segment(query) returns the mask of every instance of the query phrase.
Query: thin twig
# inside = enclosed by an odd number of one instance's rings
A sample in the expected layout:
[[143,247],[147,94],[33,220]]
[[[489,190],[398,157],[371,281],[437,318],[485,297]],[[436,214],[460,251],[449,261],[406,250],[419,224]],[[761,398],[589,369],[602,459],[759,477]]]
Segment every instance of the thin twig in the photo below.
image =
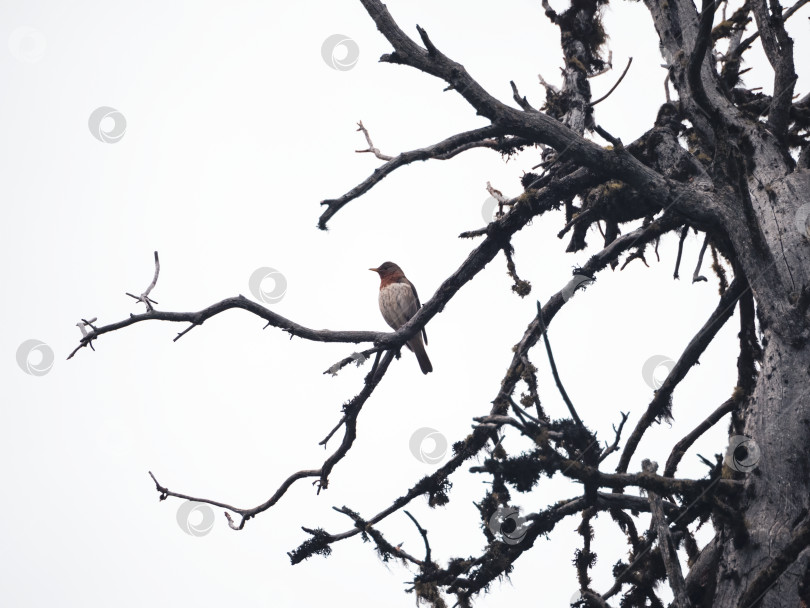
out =
[[632,456],[645,432],[658,417],[666,413],[671,405],[671,396],[677,386],[695,364],[719,331],[732,315],[737,302],[747,287],[745,281],[736,276],[726,291],[721,297],[715,309],[698,332],[690,341],[662,384],[655,393],[653,398],[628,439],[616,470],[620,472],[626,471]]
[[416,527],[423,539],[425,547],[425,557],[423,561],[426,565],[431,563],[431,550],[429,542],[427,536],[427,532],[418,522],[415,518],[408,510],[402,511],[410,518]]
[[598,461],[600,463],[604,461],[610,454],[618,450],[618,446],[623,428],[626,422],[629,417],[629,413],[620,412],[622,417],[622,419],[617,430],[616,425],[612,425],[615,435],[615,439],[612,445],[611,445],[603,452]]
[[557,370],[547,333],[547,329],[543,320],[543,311],[539,301],[537,303],[537,318],[539,321],[546,348],[547,353],[555,382],[562,397],[566,404],[573,419],[581,428],[586,429],[578,415],[562,383]]
[[684,243],[686,238],[688,234],[689,228],[688,226],[684,226],[681,232],[680,237],[673,278],[675,279],[679,279],[679,269],[681,261],[683,250]]
[[592,107],[604,100],[611,95],[613,91],[617,88],[624,78],[628,72],[634,58],[629,57],[627,65],[623,72],[617,81],[609,91],[604,95],[595,101],[589,104]]
[[154,252],[155,270],[153,278],[147,289],[139,296],[136,296],[128,292],[125,294],[133,298],[137,301],[144,303],[148,312],[152,312],[153,308],[152,304],[157,304],[159,303],[149,298],[149,295],[156,285],[158,279],[160,268],[160,264],[157,250]]
[[700,251],[698,260],[692,279],[692,283],[703,281],[705,282],[709,280],[704,276],[700,275],[700,271],[705,253],[707,249],[709,242],[709,237],[708,232],[705,236],[704,241],[702,247]]
[[674,446],[667,460],[663,475],[667,477],[673,476],[682,457],[692,444],[710,428],[737,406],[738,402],[733,396],[727,400],[722,404],[694,429],[679,441]]
[[521,96],[514,81],[509,81],[513,92],[513,98],[518,105],[525,111],[530,112],[537,112],[539,111],[530,104],[525,96]]
[[373,153],[379,160],[389,161],[393,159],[393,157],[381,153],[379,149],[374,146],[369,133],[367,129],[363,125],[362,121],[357,122],[358,127],[357,131],[362,131],[364,135],[369,146],[369,148],[364,150],[356,150],[357,153]]

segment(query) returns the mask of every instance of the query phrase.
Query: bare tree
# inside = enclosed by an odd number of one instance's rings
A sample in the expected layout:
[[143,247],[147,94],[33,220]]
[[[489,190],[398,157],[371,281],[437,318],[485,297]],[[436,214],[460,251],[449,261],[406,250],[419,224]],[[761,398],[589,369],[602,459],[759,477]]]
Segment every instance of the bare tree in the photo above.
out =
[[[418,160],[447,159],[474,147],[487,147],[501,155],[540,154],[540,173],[524,173],[521,196],[510,198],[491,188],[500,212],[488,226],[460,236],[481,241],[409,322],[394,333],[311,330],[239,295],[197,312],[162,312],[150,297],[159,269],[146,292],[132,297],[146,305],[146,312],[103,327],[83,321],[80,349],[105,334],[149,319],[191,323],[178,337],[228,308],[241,308],[296,337],[317,342],[372,343],[370,347],[334,365],[331,374],[359,359],[375,357],[361,391],[343,407],[343,416],[323,444],[342,428],[341,445],[316,469],[294,472],[265,503],[249,509],[174,492],[154,480],[160,496],[192,499],[223,507],[234,530],[274,505],[297,480],[312,477],[326,490],[330,473],[356,441],[356,421],[399,349],[428,323],[483,267],[503,251],[516,294],[526,296],[531,286],[518,277],[510,237],[546,212],[563,209],[562,237],[570,233],[568,251],[582,251],[589,229],[598,227],[605,244],[537,313],[520,338],[489,412],[479,417],[474,432],[453,444],[454,456],[376,514],[364,516],[347,507],[338,510],[351,520],[346,532],[306,529],[310,537],[289,555],[294,565],[315,554],[328,554],[333,543],[358,535],[372,540],[383,559],[400,559],[419,568],[410,591],[427,604],[445,607],[448,595],[463,607],[498,578],[508,575],[516,562],[565,517],[579,517],[582,546],[574,551],[582,605],[662,606],[655,587],[663,580],[671,587],[675,606],[810,606],[810,317],[810,245],[808,231],[810,179],[810,95],[797,100],[793,48],[784,24],[807,0],[784,11],[777,1],[749,0],[735,7],[708,0],[697,10],[692,0],[645,1],[658,35],[667,70],[666,97],[650,130],[627,145],[598,124],[588,78],[609,69],[598,0],[576,0],[562,13],[541,2],[547,17],[558,27],[565,63],[561,89],[546,83],[546,105],[535,109],[512,82],[516,108],[492,96],[417,25],[418,41],[406,34],[379,0],[360,0],[393,50],[379,60],[406,65],[442,80],[490,124],[396,156],[382,155],[361,123],[371,153],[384,162],[369,178],[339,198],[325,201],[319,225],[324,230],[331,217],[397,169]],[[690,229],[705,236],[693,281],[700,281],[703,256],[708,250],[721,288],[716,308],[687,346],[626,440],[621,437],[627,414],[618,419],[612,443],[602,445],[578,414],[557,373],[546,329],[574,291],[594,279],[600,271],[639,260],[667,233],[679,234],[680,250]],[[723,403],[675,445],[662,471],[647,459],[639,472],[627,471],[638,444],[651,425],[672,415],[672,394],[738,307],[740,323],[737,384]],[[492,481],[478,505],[487,546],[480,556],[436,556],[431,552],[428,532],[409,514],[424,540],[424,555],[417,557],[386,541],[380,524],[418,497],[426,496],[431,506],[446,504],[450,479],[464,463],[480,455],[480,462],[469,470]],[[589,574],[595,563],[591,519],[605,510],[627,537],[629,556],[612,567],[615,581],[610,589],[593,590]],[[676,478],[679,460],[699,436],[728,416],[731,440],[725,458],[718,456],[703,479]],[[571,418],[552,422],[543,409],[530,350],[541,340]],[[572,480],[572,498],[523,515],[511,507],[512,492],[526,493],[557,472]],[[741,84],[743,55],[759,38],[773,71],[773,96]],[[532,450],[510,455],[501,439],[516,433],[532,440]],[[714,538],[699,548],[689,524],[711,522]],[[607,456],[620,450],[616,472],[601,470]],[[649,530],[637,530],[639,512],[651,513]],[[675,551],[684,548],[690,560],[685,574]],[[586,137],[593,133],[610,143],[605,147]],[[624,492],[643,489],[646,497]]]

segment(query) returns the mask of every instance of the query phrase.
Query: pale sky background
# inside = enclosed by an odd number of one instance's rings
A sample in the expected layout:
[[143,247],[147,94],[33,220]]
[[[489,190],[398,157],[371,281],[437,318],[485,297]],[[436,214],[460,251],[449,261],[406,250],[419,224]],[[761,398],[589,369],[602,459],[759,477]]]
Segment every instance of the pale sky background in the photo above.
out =
[[[352,524],[330,507],[346,505],[370,518],[434,468],[412,456],[408,440],[421,427],[435,428],[452,444],[468,434],[473,417],[487,413],[516,343],[541,302],[566,284],[572,268],[597,251],[601,238],[589,233],[590,250],[570,255],[556,235],[565,220],[560,212],[538,219],[514,238],[518,271],[534,288],[523,301],[513,293],[500,255],[427,326],[434,373],[424,377],[410,352],[395,362],[360,416],[357,441],[319,496],[308,480],[297,482],[277,506],[233,532],[218,508],[210,533],[192,537],[177,524],[178,498],[160,503],[148,471],[173,490],[247,507],[262,503],[293,470],[318,467],[340,441],[317,445],[339,419],[341,405],[359,391],[368,368],[347,368],[334,378],[321,372],[359,347],[294,340],[244,311],[228,311],[172,342],[185,325],[149,322],[107,335],[66,362],[79,337],[78,319],[96,317],[103,325],[144,310],[124,293],[140,293],[153,277],[153,250],[160,251],[161,276],[152,295],[161,310],[196,311],[226,297],[249,293],[248,278],[260,266],[279,269],[288,289],[273,311],[312,328],[387,330],[377,306],[378,278],[366,269],[389,259],[401,265],[425,302],[476,244],[456,235],[482,226],[487,180],[510,197],[520,193],[519,176],[539,161],[535,149],[507,163],[490,150],[473,150],[450,161],[421,163],[401,169],[332,219],[328,233],[315,229],[322,199],[337,197],[364,179],[381,161],[353,151],[367,146],[355,123],[362,119],[382,152],[392,155],[486,123],[442,82],[411,69],[376,62],[390,48],[358,2],[78,2],[5,0],[0,6],[0,81],[0,193],[5,211],[0,231],[4,284],[1,379],[7,395],[0,410],[2,485],[0,606],[413,606],[414,597],[403,592],[413,574],[399,564],[384,565],[359,537],[335,544],[333,554],[292,567],[286,554],[308,538],[300,526],[343,532]],[[558,313],[549,331],[560,373],[585,423],[607,441],[622,411],[631,411],[625,439],[653,395],[641,369],[652,355],[676,358],[716,305],[717,281],[689,283],[702,240],[689,235],[679,281],[672,281],[677,239],[666,236],[650,269],[635,261],[622,273],[608,271]],[[487,2],[391,0],[387,6],[408,34],[420,23],[440,49],[466,67],[489,91],[512,104],[509,79],[537,106],[545,99],[536,74],[559,85],[560,37],[536,1]],[[591,81],[595,97],[609,90],[631,55],[634,64],[618,91],[597,107],[597,122],[627,143],[647,130],[664,98],[662,62],[649,15],[641,3],[616,2],[604,10],[616,70]],[[735,386],[736,315],[675,394],[675,421],[649,431],[630,468],[637,471],[644,456],[664,462],[673,444],[723,401]],[[481,607],[566,606],[577,585],[571,559],[580,542],[573,516],[518,562],[514,574],[476,602]],[[435,560],[479,554],[486,543],[472,501],[482,498],[488,478],[468,475],[466,465],[454,475],[449,506],[432,510],[419,498],[408,507],[430,534]],[[623,537],[608,516],[595,519],[599,560],[591,576],[602,593],[611,585],[610,566],[627,555]],[[526,495],[513,492],[514,502],[530,512],[581,493],[581,486],[555,478]],[[726,419],[688,451],[678,473],[693,477],[707,473],[697,458],[725,451]],[[322,42],[337,33],[356,41],[360,58],[351,70],[333,70],[321,56]],[[101,143],[87,128],[91,113],[105,105],[121,113],[127,129],[116,143]],[[56,355],[45,375],[26,375],[15,360],[19,345],[36,338]],[[400,512],[378,526],[390,541],[421,557],[423,543],[412,523]],[[566,417],[541,346],[530,354],[540,371],[541,397],[550,416]],[[808,21],[801,13],[791,23],[800,78],[796,93],[806,94]],[[772,89],[757,42],[746,81]],[[525,444],[510,434],[505,444],[514,454]]]

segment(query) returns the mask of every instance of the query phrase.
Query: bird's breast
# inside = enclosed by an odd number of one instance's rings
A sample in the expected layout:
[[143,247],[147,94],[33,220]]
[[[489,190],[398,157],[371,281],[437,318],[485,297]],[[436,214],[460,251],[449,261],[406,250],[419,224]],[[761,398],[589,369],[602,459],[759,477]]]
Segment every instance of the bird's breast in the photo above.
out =
[[379,297],[379,304],[382,315],[391,328],[397,329],[406,323],[417,311],[417,300],[410,285],[406,283],[391,283],[380,288]]

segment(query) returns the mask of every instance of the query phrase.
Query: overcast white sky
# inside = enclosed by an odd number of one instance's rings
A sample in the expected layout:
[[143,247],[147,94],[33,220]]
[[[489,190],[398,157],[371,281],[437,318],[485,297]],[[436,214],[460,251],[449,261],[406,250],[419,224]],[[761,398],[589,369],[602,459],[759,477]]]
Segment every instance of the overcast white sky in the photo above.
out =
[[[541,302],[558,290],[599,245],[598,235],[589,234],[590,251],[565,255],[561,213],[541,218],[515,238],[517,270],[534,288],[525,300],[512,294],[501,256],[458,294],[428,328],[434,373],[423,376],[410,352],[396,361],[360,416],[357,441],[319,496],[307,480],[296,484],[276,507],[233,532],[218,509],[210,533],[193,537],[178,525],[179,499],[159,503],[148,470],[171,489],[250,508],[264,501],[293,470],[317,467],[339,442],[317,445],[339,419],[341,405],[359,391],[368,368],[347,368],[335,378],[321,373],[357,347],[292,340],[243,311],[228,311],[172,343],[184,326],[150,321],[107,336],[66,362],[80,335],[76,322],[96,316],[103,325],[144,309],[124,294],[141,292],[152,278],[154,250],[161,254],[161,277],[152,295],[161,310],[192,311],[238,293],[252,298],[247,281],[257,268],[273,267],[285,276],[288,290],[272,310],[312,328],[386,330],[377,306],[378,278],[366,269],[389,259],[401,265],[425,302],[475,245],[456,236],[481,225],[487,180],[510,197],[520,192],[519,175],[539,161],[535,150],[507,163],[492,151],[476,150],[446,162],[421,163],[402,169],[336,215],[327,233],[316,229],[320,200],[339,196],[365,178],[381,161],[353,151],[367,146],[354,124],[362,118],[382,152],[393,155],[486,123],[441,82],[408,68],[376,63],[390,49],[358,2],[80,2],[3,0],[0,11],[0,83],[0,193],[4,210],[0,239],[4,281],[0,421],[1,503],[0,606],[269,606],[358,605],[413,606],[414,597],[402,592],[412,574],[399,565],[384,565],[358,537],[335,545],[333,554],[292,567],[286,554],[307,538],[300,525],[342,532],[352,526],[330,507],[345,505],[371,517],[433,468],[413,456],[408,441],[422,427],[437,429],[451,444],[468,434],[473,417],[487,413],[516,343]],[[549,331],[560,373],[586,424],[610,441],[621,410],[632,412],[625,438],[653,395],[641,369],[655,355],[676,358],[716,305],[718,281],[690,284],[701,240],[689,235],[680,281],[671,280],[677,244],[671,235],[660,244],[661,261],[607,274],[558,313]],[[460,62],[493,94],[510,101],[509,79],[537,106],[545,97],[536,75],[557,84],[561,62],[558,35],[536,1],[485,2],[390,0],[389,8],[407,33],[419,22],[441,50]],[[622,86],[597,109],[597,122],[628,143],[648,129],[664,96],[664,73],[649,15],[641,3],[617,2],[604,11],[616,70],[591,81],[595,96],[608,91],[631,55],[634,63]],[[675,395],[675,421],[648,432],[630,470],[645,456],[664,462],[673,444],[728,396],[735,383],[736,317],[725,328]],[[482,607],[565,606],[577,586],[571,562],[579,518],[568,518],[519,563],[513,575],[477,603]],[[421,498],[408,508],[429,531],[436,560],[479,553],[485,544],[474,505],[487,487],[465,467],[454,476],[450,505],[432,511]],[[623,539],[607,516],[598,517],[594,588],[605,591],[611,583],[610,566],[627,555]],[[582,487],[555,478],[515,501],[530,512],[579,493]],[[707,471],[697,458],[725,450],[725,420],[687,453],[679,473],[699,477]],[[350,70],[333,70],[321,56],[322,43],[336,33],[355,41],[360,58]],[[422,541],[412,523],[400,512],[379,526],[389,540],[421,557]],[[18,347],[38,339],[56,359],[45,374],[26,374],[17,363]],[[545,409],[554,417],[566,416],[541,349],[534,349]],[[120,113],[100,124],[103,132],[119,126],[123,135],[110,144],[93,137],[87,121],[100,106]],[[797,58],[807,57],[807,18],[798,15],[793,25]],[[799,60],[799,93],[806,94],[807,61]],[[763,72],[758,44],[748,82]],[[522,444],[513,437],[505,445],[518,452]]]

